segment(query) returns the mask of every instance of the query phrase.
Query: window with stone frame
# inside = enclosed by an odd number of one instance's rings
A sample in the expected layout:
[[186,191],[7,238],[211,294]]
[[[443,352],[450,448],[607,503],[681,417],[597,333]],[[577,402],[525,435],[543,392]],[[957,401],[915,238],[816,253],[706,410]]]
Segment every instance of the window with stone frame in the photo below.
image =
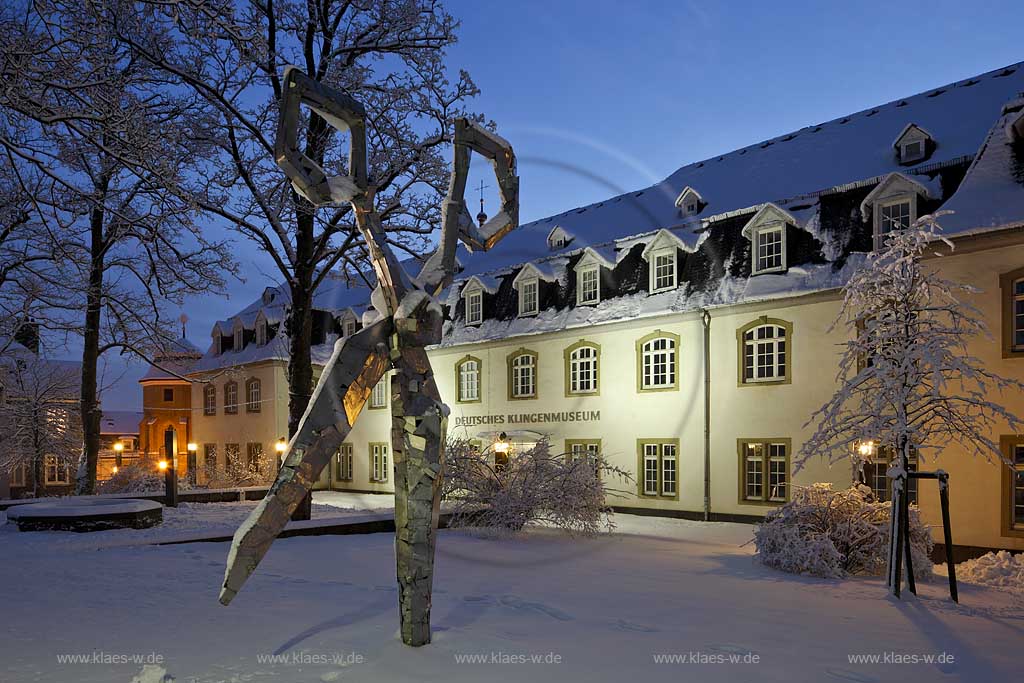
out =
[[353,448],[351,443],[343,443],[339,449],[337,457],[336,476],[339,481],[351,481],[353,478]]
[[640,346],[641,366],[640,389],[644,390],[673,388],[677,386],[677,343],[675,339],[667,336],[659,336],[645,342]]
[[262,399],[261,398],[261,381],[255,377],[246,382],[246,411],[252,413],[261,412]]
[[466,357],[456,365],[457,385],[457,402],[480,402],[481,382],[481,361],[473,357]]
[[211,416],[216,415],[216,387],[212,383],[206,385],[203,390],[203,414],[206,416]]
[[655,439],[653,440],[642,440],[638,443],[639,469],[640,473],[638,487],[640,495],[646,497],[678,498],[678,439]]
[[740,444],[741,502],[766,503],[781,503],[788,500],[790,446],[788,440],[741,440]]
[[385,408],[387,404],[388,389],[390,381],[386,374],[374,386],[371,393],[369,408],[376,409]]
[[786,326],[771,322],[745,327],[742,331],[741,343],[742,371],[742,383],[778,382],[786,380],[789,375],[788,331]]
[[46,485],[64,485],[70,483],[70,466],[65,460],[61,459],[54,455],[46,455],[44,461],[44,476]]
[[389,477],[389,446],[385,443],[371,443],[369,446],[371,461],[371,481],[379,483],[388,481]]
[[568,394],[596,394],[599,390],[600,352],[597,346],[586,344],[582,344],[569,351],[567,367],[568,375]]
[[[876,501],[881,502],[889,502],[892,498],[892,481],[888,476],[888,470],[891,464],[896,458],[896,449],[890,446],[869,448],[862,457],[862,463],[857,476],[860,482],[870,487]],[[908,499],[911,504],[918,504],[918,479],[908,479]],[[908,465],[908,470],[913,472],[918,470],[918,460],[916,450],[911,449]]]
[[224,414],[238,414],[238,383],[232,380],[224,384]]
[[510,396],[515,399],[532,398],[537,397],[537,354],[529,351],[522,351],[512,356],[510,360]]

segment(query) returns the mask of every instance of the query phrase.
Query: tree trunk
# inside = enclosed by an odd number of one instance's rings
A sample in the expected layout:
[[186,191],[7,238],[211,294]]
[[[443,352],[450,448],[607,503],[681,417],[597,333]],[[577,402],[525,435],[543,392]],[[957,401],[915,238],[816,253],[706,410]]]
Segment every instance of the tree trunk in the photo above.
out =
[[[297,217],[297,263],[291,285],[291,307],[288,319],[289,346],[290,356],[288,371],[289,399],[288,433],[289,439],[296,433],[309,402],[313,388],[313,372],[311,356],[312,327],[313,271],[304,265],[310,263],[313,238],[313,215],[300,213]],[[299,504],[292,516],[292,520],[308,520],[311,516],[311,492]]]
[[103,234],[104,214],[102,207],[97,206],[92,209],[90,217],[90,250],[89,283],[86,295],[86,311],[83,338],[82,368],[80,397],[83,434],[83,453],[77,474],[76,495],[92,495],[95,491],[98,457],[100,446],[101,410],[98,398],[98,367],[104,269],[104,238]]

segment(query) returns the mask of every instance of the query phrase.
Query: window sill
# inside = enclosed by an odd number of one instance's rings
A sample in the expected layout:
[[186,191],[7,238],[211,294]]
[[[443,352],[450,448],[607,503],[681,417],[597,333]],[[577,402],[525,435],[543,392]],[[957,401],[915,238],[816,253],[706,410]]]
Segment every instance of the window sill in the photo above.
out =
[[770,386],[774,386],[791,384],[791,380],[788,378],[783,379],[763,380],[746,380],[738,383],[739,387]]
[[787,269],[786,265],[762,270],[752,270],[751,275],[754,276],[766,274],[773,274],[784,273]]
[[678,284],[667,287],[655,288],[650,289],[649,295],[651,295],[677,290],[678,288]]
[[534,317],[538,315],[540,311],[531,311],[529,312],[519,312],[518,315],[519,318]]
[[741,498],[738,504],[764,507],[768,506],[775,507],[786,504],[789,500],[762,500]]
[[672,385],[645,387],[642,386],[638,388],[638,393],[656,393],[668,391],[678,391],[678,384],[674,384]]
[[539,397],[535,394],[530,395],[516,396],[509,396],[508,399],[514,401],[531,400],[535,400]]

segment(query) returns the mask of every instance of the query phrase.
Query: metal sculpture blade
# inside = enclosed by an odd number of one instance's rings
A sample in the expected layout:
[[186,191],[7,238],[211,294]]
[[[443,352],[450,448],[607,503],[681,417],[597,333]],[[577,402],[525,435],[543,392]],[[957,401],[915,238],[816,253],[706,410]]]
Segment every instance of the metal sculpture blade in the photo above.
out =
[[[410,278],[391,249],[374,202],[376,189],[368,177],[365,112],[360,103],[311,79],[293,66],[286,69],[275,157],[299,193],[316,207],[350,201],[379,284],[371,300],[381,317],[375,323],[338,344],[319,381],[298,430],[286,449],[284,464],[268,494],[234,535],[219,601],[228,605],[253,571],[353,427],[374,385],[392,367],[392,448],[395,470],[396,561],[403,643],[415,646],[430,643],[430,615],[435,541],[439,514],[447,411],[439,395],[425,347],[441,342],[443,312],[432,296],[452,281],[458,239],[472,250],[487,250],[518,224],[518,182],[515,154],[508,142],[465,118],[455,123],[455,158],[443,220],[441,245],[423,267],[416,282]],[[328,178],[316,162],[298,150],[298,123],[301,105],[307,105],[333,127],[350,133],[349,175]],[[502,210],[477,230],[465,207],[464,194],[472,150],[488,158],[494,166],[502,198]]]

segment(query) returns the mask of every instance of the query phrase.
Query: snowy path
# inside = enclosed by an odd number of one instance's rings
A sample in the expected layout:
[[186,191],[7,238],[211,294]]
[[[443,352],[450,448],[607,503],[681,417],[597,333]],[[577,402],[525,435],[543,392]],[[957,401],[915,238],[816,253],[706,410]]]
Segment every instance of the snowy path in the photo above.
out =
[[[532,681],[629,681],[635,679],[677,681],[986,681],[1013,678],[1019,670],[1020,643],[1024,641],[1024,606],[1018,597],[975,586],[962,586],[962,607],[947,602],[941,581],[923,587],[922,599],[891,602],[877,579],[834,582],[785,576],[752,563],[749,526],[618,516],[621,535],[574,541],[552,532],[536,531],[516,540],[484,540],[456,532],[442,532],[438,548],[434,609],[435,643],[415,651],[398,642],[392,539],[388,534],[280,539],[230,608],[216,604],[227,544],[118,548],[71,553],[67,545],[24,538],[43,534],[0,534],[0,585],[4,586],[0,624],[0,681],[130,682],[143,664],[60,663],[61,655],[162,655],[162,667],[178,681]],[[850,664],[848,654],[953,654],[953,664]],[[758,655],[758,663],[655,663],[656,655],[690,655],[707,660]],[[518,654],[561,663],[513,663]],[[480,664],[463,662],[467,655],[487,660]]]

